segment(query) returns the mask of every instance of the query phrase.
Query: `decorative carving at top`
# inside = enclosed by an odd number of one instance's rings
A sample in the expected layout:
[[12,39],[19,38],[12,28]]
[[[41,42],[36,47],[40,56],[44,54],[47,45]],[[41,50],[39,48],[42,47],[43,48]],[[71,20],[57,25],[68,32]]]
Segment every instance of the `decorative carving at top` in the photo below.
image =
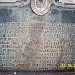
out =
[[31,7],[34,12],[39,15],[43,15],[47,13],[50,9],[51,4],[51,0],[31,0]]

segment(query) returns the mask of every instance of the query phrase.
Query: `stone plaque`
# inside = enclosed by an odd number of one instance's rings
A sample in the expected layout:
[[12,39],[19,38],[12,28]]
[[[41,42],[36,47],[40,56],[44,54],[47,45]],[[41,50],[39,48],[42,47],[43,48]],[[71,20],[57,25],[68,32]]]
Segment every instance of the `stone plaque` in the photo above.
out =
[[[47,6],[40,5],[38,0],[28,0],[24,0],[21,2],[11,3],[4,3],[0,4],[0,71],[8,70],[12,70],[30,71],[28,70],[33,71],[50,70],[75,69],[75,15],[75,9],[70,9],[60,8],[53,6],[50,10],[50,5],[51,5],[50,2],[52,0],[39,0],[40,1],[45,3],[46,1],[46,5]],[[38,4],[35,5],[35,1],[37,1],[38,3]],[[44,13],[43,10],[45,9],[46,9]],[[47,4],[50,4],[48,6]],[[37,8],[39,10],[36,10]],[[35,8],[36,6],[36,9]]]

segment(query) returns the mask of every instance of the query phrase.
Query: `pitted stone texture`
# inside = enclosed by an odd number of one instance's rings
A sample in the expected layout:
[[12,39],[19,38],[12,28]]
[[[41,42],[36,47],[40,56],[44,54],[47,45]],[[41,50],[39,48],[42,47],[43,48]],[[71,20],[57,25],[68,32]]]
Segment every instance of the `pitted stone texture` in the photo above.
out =
[[[60,10],[56,8],[57,11],[60,13],[58,14],[59,13],[55,14],[51,11],[55,10],[55,9],[51,9],[48,13],[42,16],[39,16],[37,15],[33,12],[32,11],[30,5],[25,6],[27,7],[0,7],[0,23],[5,22],[41,22],[45,23],[43,22],[54,23],[61,23],[61,11],[58,11]],[[55,11],[54,11],[55,13],[57,12]]]
[[30,4],[24,7],[20,6],[16,7],[11,6],[13,7],[8,6],[10,7],[1,6],[0,9],[0,23],[5,22],[40,22],[45,23],[43,22],[54,23],[75,23],[75,18],[74,13],[75,15],[75,10],[73,9],[66,9],[62,8],[52,7],[48,13],[42,16],[39,16],[37,15],[33,12],[32,11],[30,5]]
[[73,54],[73,50],[75,47],[74,45],[75,41],[74,34],[75,36],[74,30],[75,32],[75,24],[58,24],[42,23],[28,23],[26,22],[22,23],[18,22],[20,23],[1,23],[0,26],[0,70],[8,70],[6,69],[11,70],[48,70],[57,69],[61,69],[60,66],[60,64],[64,63],[68,64],[66,63],[73,63],[71,62],[75,63],[71,60],[74,60]]

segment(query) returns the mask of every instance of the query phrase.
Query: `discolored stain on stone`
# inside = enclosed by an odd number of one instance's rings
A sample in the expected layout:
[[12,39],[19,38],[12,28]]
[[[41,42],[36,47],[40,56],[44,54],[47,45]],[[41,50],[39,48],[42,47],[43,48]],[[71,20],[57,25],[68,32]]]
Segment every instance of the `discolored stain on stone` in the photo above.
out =
[[61,10],[61,16],[62,20],[60,20],[64,23],[75,23],[74,10]]
[[59,9],[52,9],[51,12],[51,14],[56,15],[60,14],[60,13]]
[[11,21],[11,17],[10,17],[12,13],[12,10],[10,9],[5,8],[1,8],[0,11],[0,23],[3,22],[10,22]]

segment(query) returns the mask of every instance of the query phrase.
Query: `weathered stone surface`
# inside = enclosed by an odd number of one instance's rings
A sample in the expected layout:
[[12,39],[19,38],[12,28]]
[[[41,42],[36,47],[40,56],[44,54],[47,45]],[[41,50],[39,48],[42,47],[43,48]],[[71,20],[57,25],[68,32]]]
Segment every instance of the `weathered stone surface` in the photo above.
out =
[[16,69],[23,70],[46,70],[57,69],[55,68],[59,69],[60,68],[60,64],[64,63],[68,64],[66,63],[72,63],[72,57],[73,59],[72,51],[73,53],[72,46],[72,41],[74,38],[71,40],[71,35],[74,35],[69,33],[71,32],[67,31],[71,29],[74,30],[74,26],[75,24],[58,24],[42,23],[29,23],[23,22],[25,23],[1,23],[0,26],[1,29],[0,30],[1,35],[0,38],[0,54],[1,58],[0,69],[6,69],[7,66],[7,69],[13,69],[11,70],[15,69],[18,70]]
[[44,70],[61,69],[59,64],[66,63],[64,64],[71,63],[75,63],[75,43],[75,23],[74,19],[75,20],[73,15],[74,15],[75,10],[71,9],[70,10],[61,8],[61,9],[53,7],[48,13],[42,16],[39,16],[32,12],[32,11],[29,4],[28,6],[24,7],[0,7],[0,70]]

